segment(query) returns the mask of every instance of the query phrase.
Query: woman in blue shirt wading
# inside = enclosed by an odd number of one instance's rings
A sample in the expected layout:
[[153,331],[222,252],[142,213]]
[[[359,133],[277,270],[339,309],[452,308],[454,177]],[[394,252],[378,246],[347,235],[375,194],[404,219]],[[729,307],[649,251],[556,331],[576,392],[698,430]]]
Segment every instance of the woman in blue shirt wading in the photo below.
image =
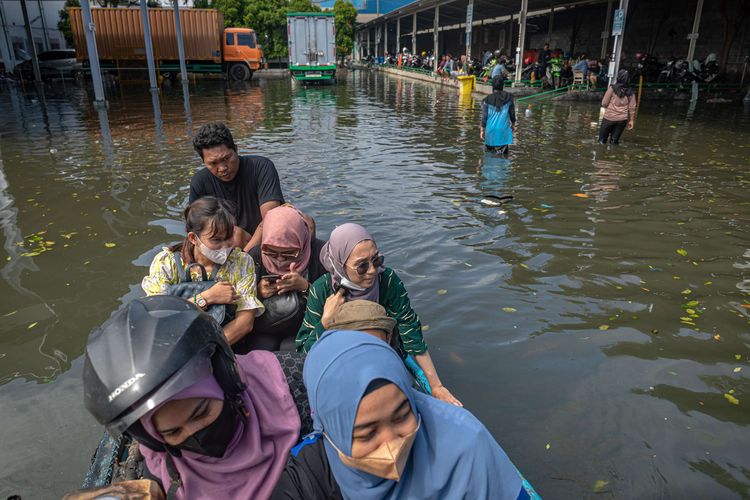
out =
[[512,127],[516,121],[513,97],[508,93],[503,91],[504,79],[502,75],[493,78],[492,83],[493,93],[485,98],[482,103],[480,137],[484,142],[487,150],[504,154],[508,154],[508,146],[513,143],[513,134]]

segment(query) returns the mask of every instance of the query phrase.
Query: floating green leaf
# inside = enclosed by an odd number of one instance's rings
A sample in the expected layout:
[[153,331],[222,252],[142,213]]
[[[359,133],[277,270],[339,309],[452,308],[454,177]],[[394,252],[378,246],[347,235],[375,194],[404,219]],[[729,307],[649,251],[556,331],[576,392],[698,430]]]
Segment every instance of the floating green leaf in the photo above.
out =
[[676,252],[680,255],[684,257],[688,255],[688,252],[684,249],[681,248],[676,250]]
[[505,312],[507,312],[512,313],[518,311],[515,308],[511,307],[504,307],[501,309]]
[[609,329],[610,328],[609,325],[603,324],[603,325],[598,326],[599,330],[605,331]]
[[27,329],[31,329],[35,327],[38,323],[39,322],[32,322],[32,323],[28,325]]
[[602,480],[600,479],[595,482],[592,491],[595,493],[601,493],[605,491],[608,486],[608,481]]
[[684,295],[688,295],[692,293],[692,290],[688,289],[684,289],[681,293]]
[[116,244],[112,242],[107,242],[103,245],[107,248],[112,248],[116,247]]
[[740,360],[742,359],[742,355],[740,354],[736,354],[734,355],[736,360]]
[[440,295],[444,295],[448,293],[449,292],[445,289],[439,289],[438,291],[437,289],[437,294]]
[[696,314],[695,310],[690,308],[686,309],[686,312],[691,315],[692,315]]
[[728,393],[726,393],[725,392],[724,397],[729,403],[736,405],[739,405],[740,403],[739,399]]
[[742,369],[742,367],[735,367],[733,371],[733,373],[739,373]]
[[691,308],[696,306],[699,305],[699,301],[695,300],[688,302],[685,304],[687,307],[691,307]]

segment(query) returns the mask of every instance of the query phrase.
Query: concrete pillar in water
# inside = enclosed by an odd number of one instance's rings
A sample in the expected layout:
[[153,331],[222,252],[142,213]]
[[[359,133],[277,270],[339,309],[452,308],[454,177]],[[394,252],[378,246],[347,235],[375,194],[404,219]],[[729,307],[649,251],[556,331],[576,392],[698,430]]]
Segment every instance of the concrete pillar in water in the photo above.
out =
[[95,103],[102,104],[106,102],[105,99],[101,72],[95,36],[95,26],[92,20],[89,0],[81,0],[81,7],[82,19],[88,54],[90,69],[93,83],[95,98]]
[[521,0],[521,10],[519,16],[519,41],[516,50],[516,64],[515,83],[516,85],[520,84],[522,78],[523,60],[523,56],[526,31],[526,19],[528,8],[528,0]]
[[439,24],[440,8],[437,4],[434,11],[433,32],[433,72],[437,72],[438,65],[439,61]]
[[179,11],[178,0],[173,0],[174,15],[175,19],[176,39],[177,37],[178,51],[182,82],[187,82],[188,80],[185,58],[184,42],[183,38]]
[[367,31],[367,42],[366,53],[366,57],[370,58],[369,57],[371,54],[371,36],[370,34],[371,30],[368,26]]
[[27,37],[30,48],[30,52],[32,57],[32,64],[36,82],[41,84],[42,80],[38,60],[36,48],[33,37],[27,9],[26,0],[20,0],[21,8]]
[[412,26],[412,54],[416,54],[417,48],[417,33],[416,35],[417,27],[417,15],[416,11],[413,15]]
[[141,19],[143,28],[145,47],[150,86],[151,91],[158,88],[156,76],[153,51],[149,17],[148,13],[147,0],[140,0]]
[[692,62],[694,58],[695,49],[697,40],[699,36],[698,32],[702,13],[703,5],[703,0],[697,0],[696,10],[695,13],[692,31],[688,36],[689,40],[689,45],[687,57],[688,64],[692,65]]

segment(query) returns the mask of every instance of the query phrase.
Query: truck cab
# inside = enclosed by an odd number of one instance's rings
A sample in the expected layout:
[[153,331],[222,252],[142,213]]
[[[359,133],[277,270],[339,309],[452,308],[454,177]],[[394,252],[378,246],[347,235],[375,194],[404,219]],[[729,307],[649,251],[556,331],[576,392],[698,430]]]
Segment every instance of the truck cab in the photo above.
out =
[[256,33],[252,29],[244,28],[225,28],[222,35],[223,62],[226,72],[232,79],[239,80],[248,80],[252,77],[252,73],[260,68],[264,60],[264,54],[257,41]]

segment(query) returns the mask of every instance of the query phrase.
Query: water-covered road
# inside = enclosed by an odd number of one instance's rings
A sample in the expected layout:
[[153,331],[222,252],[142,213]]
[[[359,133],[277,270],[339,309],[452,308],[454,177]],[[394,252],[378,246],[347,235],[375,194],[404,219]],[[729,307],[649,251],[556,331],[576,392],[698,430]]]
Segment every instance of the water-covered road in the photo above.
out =
[[[556,103],[519,113],[518,143],[508,161],[484,155],[478,136],[479,101],[460,102],[454,91],[368,72],[351,74],[336,87],[296,88],[284,79],[237,85],[206,81],[193,88],[187,104],[180,88],[166,90],[155,103],[144,86],[114,91],[107,111],[97,113],[84,90],[69,85],[40,95],[10,87],[0,89],[0,224],[4,249],[0,251],[0,422],[0,499],[17,492],[27,498],[52,498],[77,486],[102,431],[82,407],[80,373],[87,334],[123,302],[140,294],[139,283],[156,251],[180,237],[179,213],[187,198],[189,179],[200,163],[190,144],[190,134],[205,121],[227,121],[242,152],[263,154],[275,161],[286,197],[316,218],[319,236],[326,237],[334,225],[350,220],[365,224],[405,283],[426,330],[427,341],[444,382],[489,428],[538,491],[547,498],[733,498],[750,496],[750,378],[750,112],[732,104],[700,104],[690,119],[687,104],[643,102],[634,131],[627,131],[620,149],[594,145],[599,106],[587,103]],[[515,196],[511,204],[496,208],[479,202],[487,194]]]

